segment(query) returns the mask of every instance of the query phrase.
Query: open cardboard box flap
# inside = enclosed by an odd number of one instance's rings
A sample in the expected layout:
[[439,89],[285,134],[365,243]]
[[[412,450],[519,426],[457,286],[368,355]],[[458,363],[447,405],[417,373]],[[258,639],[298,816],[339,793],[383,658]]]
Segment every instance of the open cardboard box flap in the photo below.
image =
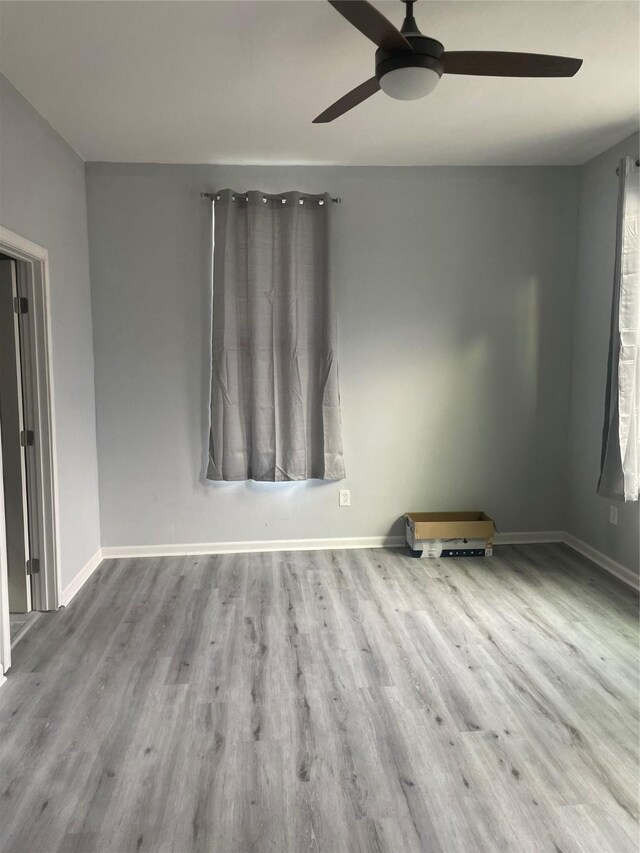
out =
[[479,539],[492,540],[495,526],[493,520],[483,512],[442,512],[436,513],[414,512],[407,512],[404,517],[412,531],[414,540]]

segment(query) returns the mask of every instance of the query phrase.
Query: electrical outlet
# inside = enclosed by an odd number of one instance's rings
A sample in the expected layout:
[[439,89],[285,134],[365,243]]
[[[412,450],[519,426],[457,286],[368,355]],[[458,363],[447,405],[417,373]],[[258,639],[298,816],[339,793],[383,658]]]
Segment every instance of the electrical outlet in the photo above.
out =
[[610,523],[617,526],[618,518],[618,510],[616,506],[610,505]]
[[339,505],[342,507],[348,507],[351,505],[350,496],[350,490],[343,489],[339,491]]

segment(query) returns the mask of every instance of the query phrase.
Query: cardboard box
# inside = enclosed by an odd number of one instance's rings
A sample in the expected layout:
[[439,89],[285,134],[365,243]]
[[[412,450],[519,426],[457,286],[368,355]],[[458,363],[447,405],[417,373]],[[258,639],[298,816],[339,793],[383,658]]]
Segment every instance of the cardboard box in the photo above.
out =
[[407,543],[416,556],[438,557],[443,556],[490,556],[493,551],[493,538],[495,527],[493,520],[482,512],[448,512],[434,513],[410,512],[405,514]]

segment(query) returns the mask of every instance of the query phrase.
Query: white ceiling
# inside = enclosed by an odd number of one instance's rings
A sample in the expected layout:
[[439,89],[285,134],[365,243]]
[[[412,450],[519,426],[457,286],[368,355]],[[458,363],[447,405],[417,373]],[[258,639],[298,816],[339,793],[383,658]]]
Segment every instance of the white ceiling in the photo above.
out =
[[[32,2],[0,3],[0,70],[86,160],[207,163],[474,164],[575,164],[584,162],[637,129],[639,94],[639,3],[613,0],[538,0],[422,1],[414,9],[421,31],[442,41],[448,50],[510,50],[581,56],[585,63],[575,78],[539,80],[445,76],[434,93],[422,101],[396,102],[380,92],[351,113],[328,125],[312,125],[311,120],[334,100],[373,74],[374,45],[346,22],[325,0],[245,0],[197,2]],[[396,0],[375,5],[399,27],[405,7]]]

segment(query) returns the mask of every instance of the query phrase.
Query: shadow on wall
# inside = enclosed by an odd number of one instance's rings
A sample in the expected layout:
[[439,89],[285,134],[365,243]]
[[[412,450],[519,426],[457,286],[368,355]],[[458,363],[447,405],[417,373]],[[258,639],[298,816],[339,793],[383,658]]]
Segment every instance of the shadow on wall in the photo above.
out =
[[[521,495],[536,474],[531,449],[535,446],[538,427],[537,418],[541,363],[539,284],[533,275],[529,280],[504,285],[510,293],[509,299],[479,310],[472,321],[452,335],[445,349],[454,356],[446,356],[436,365],[433,396],[437,403],[430,415],[430,442],[425,448],[425,469],[437,471],[437,489],[452,491],[454,505],[443,509],[482,509],[488,512],[492,511],[494,481],[511,481],[515,487],[510,499],[521,513]],[[443,458],[449,461],[444,470],[439,463]]]
[[[405,476],[414,477],[419,469],[428,483],[427,494],[439,493],[448,496],[436,506],[430,496],[420,505],[406,509],[430,511],[480,510],[495,514],[493,490],[496,479],[504,481],[505,476],[519,484],[511,497],[517,512],[522,512],[521,499],[535,473],[535,456],[532,452],[539,426],[537,418],[541,379],[540,296],[538,280],[533,276],[516,284],[506,283],[511,296],[498,310],[491,304],[475,312],[474,316],[461,324],[459,315],[453,314],[442,326],[445,331],[440,340],[438,358],[431,357],[428,370],[420,360],[411,364],[402,378],[405,399],[409,401],[419,395],[427,405],[414,407],[420,418],[415,442],[406,450]],[[381,443],[385,433],[393,428],[393,416],[377,425]],[[404,535],[404,523],[401,517],[387,531],[390,536]],[[389,375],[389,384],[397,385],[397,379]],[[496,326],[506,332],[496,336]]]

